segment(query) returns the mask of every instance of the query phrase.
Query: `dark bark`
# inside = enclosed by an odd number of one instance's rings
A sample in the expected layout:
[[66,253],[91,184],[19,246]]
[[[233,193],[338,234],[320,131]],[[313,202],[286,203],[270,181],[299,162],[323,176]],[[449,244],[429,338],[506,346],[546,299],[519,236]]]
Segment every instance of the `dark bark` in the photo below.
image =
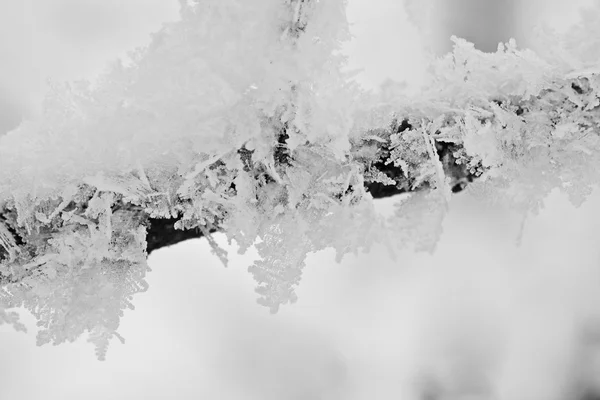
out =
[[[197,228],[183,230],[174,228],[179,218],[144,218],[147,231],[147,254],[164,247],[170,246],[186,240],[204,237],[203,233]],[[383,146],[381,150],[381,160],[376,162],[371,166],[377,168],[395,181],[397,185],[387,185],[377,182],[365,182],[366,191],[370,193],[374,199],[384,198],[411,191],[417,191],[429,189],[428,184],[412,187],[411,179],[404,176],[400,167],[392,164],[385,164],[385,160],[390,152]],[[438,156],[440,160],[455,161],[452,154],[456,149],[456,145],[440,142],[438,148]],[[467,172],[465,168],[448,168],[447,173],[454,173],[452,179],[457,182],[472,181],[475,177]],[[19,247],[27,242],[26,237],[22,237],[24,230],[10,229]],[[0,221],[6,221],[5,215],[10,215],[14,220],[14,211],[0,210]],[[7,257],[7,251],[0,245],[0,261]],[[452,188],[453,192],[458,192],[464,188],[464,183],[459,183]],[[403,129],[409,129],[410,125],[403,121]],[[215,232],[219,229],[213,228],[209,232]]]
[[[186,230],[175,229],[175,225],[179,219],[173,218],[167,219],[149,219],[147,225],[147,235],[146,239],[147,243],[147,254],[164,247],[170,246],[186,240],[200,238],[204,236],[202,232],[197,228]],[[210,229],[211,233],[218,231],[215,229]]]

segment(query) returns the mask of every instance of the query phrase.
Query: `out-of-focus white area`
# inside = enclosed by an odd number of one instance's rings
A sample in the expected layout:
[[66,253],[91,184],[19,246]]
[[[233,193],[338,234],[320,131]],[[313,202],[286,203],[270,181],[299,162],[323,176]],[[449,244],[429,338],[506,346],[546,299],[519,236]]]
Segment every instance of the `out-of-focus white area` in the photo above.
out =
[[15,1],[0,1],[0,135],[6,130],[14,128],[21,118],[34,116],[40,110],[42,98],[47,89],[48,78],[57,81],[81,79],[91,79],[106,68],[108,62],[118,57],[125,57],[127,52],[147,43],[149,39],[149,33],[158,30],[163,23],[178,20],[178,5],[176,0],[19,0]]
[[573,0],[568,2],[561,0],[381,0],[367,2],[360,0],[350,0],[348,8],[348,18],[352,25],[353,41],[346,46],[350,67],[363,69],[356,79],[365,87],[376,90],[388,78],[406,84],[407,93],[415,93],[427,80],[427,64],[432,57],[443,55],[452,49],[451,35],[455,35],[474,42],[477,48],[484,51],[495,51],[499,42],[507,42],[514,37],[520,47],[540,50],[536,37],[538,28],[547,27],[562,33],[578,21],[582,7],[589,6],[598,0]]
[[187,399],[200,398],[276,400],[285,399],[416,399],[415,393],[423,389],[483,396],[496,392],[500,399],[561,400],[578,379],[588,379],[588,385],[600,385],[598,346],[600,339],[600,268],[596,233],[600,227],[600,216],[595,206],[600,199],[598,193],[577,210],[558,194],[551,197],[545,210],[528,220],[520,247],[514,245],[521,226],[521,217],[503,209],[488,206],[464,193],[455,197],[435,255],[402,252],[394,262],[383,248],[376,248],[369,254],[348,258],[336,265],[329,251],[310,256],[295,305],[283,307],[275,317],[255,303],[254,283],[245,270],[254,254],[236,255],[233,247],[230,267],[225,270],[204,240],[191,241],[156,252],[150,258],[149,292],[135,297],[136,310],[126,313],[120,331],[127,340],[125,346],[114,341],[105,363],[95,361],[91,346],[81,339],[77,344],[35,348],[33,335],[18,334],[1,327],[3,368],[2,391],[4,398],[117,399],[145,398],[158,399]]
[[444,54],[452,49],[451,35],[455,35],[476,43],[477,47],[483,51],[495,51],[499,41],[506,42],[513,37],[519,46],[536,49],[535,32],[539,25],[544,25],[561,32],[579,20],[581,7],[590,6],[595,0],[575,0],[569,1],[555,0],[403,0],[410,20],[421,31],[421,41],[427,49],[439,55]]
[[345,45],[344,51],[348,56],[349,68],[362,69],[356,79],[363,87],[370,89],[378,89],[381,83],[388,78],[400,82],[405,82],[409,91],[414,91],[424,83],[426,75],[425,66],[427,62],[427,57],[423,50],[424,42],[417,26],[409,22],[407,13],[402,0],[378,0],[370,2],[363,0],[353,0],[348,3],[347,14],[353,36],[353,40]]
[[[394,262],[382,247],[335,265],[332,253],[319,253],[310,258],[298,293],[299,303],[282,308],[276,317],[255,303],[254,282],[245,270],[253,255],[237,256],[233,250],[230,268],[223,269],[205,241],[190,241],[151,255],[150,291],[135,298],[136,311],[126,313],[120,330],[127,344],[112,343],[106,363],[96,362],[91,345],[82,340],[73,345],[35,347],[33,334],[23,335],[0,326],[0,352],[3,362],[0,399],[139,399],[306,400],[417,399],[417,393],[429,392],[432,400],[470,395],[486,398],[492,391],[502,400],[561,400],[581,380],[579,387],[600,387],[600,300],[600,275],[597,236],[600,226],[598,193],[577,210],[556,194],[541,215],[527,219],[520,248],[515,243],[521,227],[521,216],[479,202],[466,194],[455,196],[435,255],[400,253]],[[0,121],[17,118],[35,108],[47,76],[57,79],[89,77],[101,70],[102,63],[147,40],[147,33],[158,28],[161,22],[176,19],[177,2],[152,0],[90,1],[76,0],[22,1],[0,3],[0,97],[8,106],[0,106]],[[423,79],[426,40],[408,18],[400,0],[351,0],[348,11],[356,38],[347,48],[352,66],[365,68],[358,81],[374,89],[387,78],[407,80],[410,87]],[[564,2],[540,2],[528,15],[556,24],[565,15]],[[392,199],[377,204],[382,213],[388,212]]]

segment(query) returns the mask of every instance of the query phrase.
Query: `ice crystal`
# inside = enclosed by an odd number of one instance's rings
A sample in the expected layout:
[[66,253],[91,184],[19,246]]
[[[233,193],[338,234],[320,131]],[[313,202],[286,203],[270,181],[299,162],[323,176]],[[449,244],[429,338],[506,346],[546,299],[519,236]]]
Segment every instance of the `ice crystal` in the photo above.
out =
[[[390,242],[427,251],[434,250],[452,192],[468,183],[471,191],[530,213],[542,206],[545,196],[556,187],[567,192],[574,202],[581,203],[600,179],[599,82],[595,39],[575,30],[560,47],[541,55],[519,49],[513,41],[499,47],[496,53],[481,53],[465,40],[456,39],[454,52],[432,63],[430,85],[417,98],[403,98],[395,88],[379,97],[360,91],[342,70],[345,60],[339,51],[341,42],[349,37],[343,0],[280,0],[198,0],[182,2],[181,22],[169,24],[155,34],[149,47],[131,54],[131,64],[117,63],[93,86],[86,82],[55,84],[47,99],[43,116],[0,138],[0,321],[21,328],[10,308],[25,307],[38,319],[39,344],[72,341],[87,331],[100,359],[104,357],[110,340],[117,335],[122,311],[132,307],[132,296],[146,289],[146,235],[149,219],[175,219],[174,228],[201,231],[224,264],[228,256],[210,236],[217,229],[239,245],[241,253],[255,244],[261,258],[248,269],[256,279],[259,302],[274,312],[283,304],[294,303],[307,253],[333,247],[339,261],[345,254],[368,250],[374,242]],[[372,196],[415,192],[398,206],[394,217],[386,221],[373,210]],[[589,20],[581,29],[595,32],[597,27]]]

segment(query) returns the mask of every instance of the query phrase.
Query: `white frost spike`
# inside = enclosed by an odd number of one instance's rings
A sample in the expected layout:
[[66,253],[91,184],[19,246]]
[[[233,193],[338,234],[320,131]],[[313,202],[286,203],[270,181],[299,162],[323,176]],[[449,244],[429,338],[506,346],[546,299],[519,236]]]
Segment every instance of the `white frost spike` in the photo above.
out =
[[529,211],[525,211],[523,215],[520,225],[516,240],[516,245],[520,247],[522,243],[522,240],[526,224],[527,219],[529,215]]
[[209,157],[207,160],[197,163],[193,171],[187,174],[185,178],[189,180],[193,179],[202,172],[209,166],[225,156],[227,154],[220,154],[212,157]]
[[296,2],[296,7],[295,7],[293,20],[294,22],[298,22],[300,18],[300,9],[302,1],[300,1],[300,0]]
[[185,195],[193,184],[193,180],[208,167],[213,164],[220,159],[226,156],[228,152],[223,154],[219,154],[208,158],[207,160],[197,163],[192,172],[188,173],[185,177],[185,182],[181,186],[177,192],[179,194]]
[[66,215],[63,215],[63,220],[68,221],[72,221],[78,223],[82,225],[88,226],[91,231],[95,230],[97,227],[95,223],[78,215],[74,214],[70,214]]
[[142,165],[138,159],[136,162],[139,175],[141,175],[139,177],[146,187],[148,191],[152,191],[152,187],[146,174]]
[[125,338],[117,332],[112,332],[112,335],[118,339],[122,344],[125,344]]
[[440,190],[443,195],[443,197],[446,201],[446,206],[450,200],[452,195],[451,190],[446,179],[446,176],[441,162],[437,156],[436,151],[434,139],[430,136],[425,125],[425,120],[422,123],[422,132],[426,145],[427,150],[430,157],[435,166],[436,172],[437,189]]
[[8,252],[11,262],[16,258],[16,255],[19,251],[19,249],[12,234],[11,233],[2,221],[0,221],[0,245]]
[[[71,185],[64,190],[62,194],[62,201],[53,212],[52,212],[50,216],[46,217],[39,213],[35,216],[42,222],[47,223],[52,220],[62,211],[67,207],[72,200],[75,195],[78,191],[78,187]],[[41,218],[46,218],[44,219]]]
[[102,193],[101,198],[104,202],[104,212],[102,216],[103,222],[102,227],[104,235],[106,236],[109,241],[112,237],[112,211],[111,207],[113,203],[114,199],[114,195],[111,193]]
[[37,257],[31,262],[23,265],[23,269],[26,271],[30,271],[36,269],[41,266],[57,258],[57,254],[51,253],[49,254],[45,254],[41,256]]
[[127,198],[136,199],[144,198],[148,193],[145,182],[138,178],[130,174],[129,176],[115,176],[107,177],[101,172],[94,176],[88,176],[83,179],[84,183],[96,187],[99,191],[119,193],[127,197]]
[[283,184],[283,180],[282,178],[276,170],[274,164],[274,162],[270,161],[269,162],[265,162],[264,165],[266,168],[270,176],[279,184]]
[[214,239],[212,235],[206,227],[205,225],[199,225],[198,227],[204,236],[207,240],[212,249],[212,251],[221,261],[226,268],[228,264],[227,251],[219,246],[217,242]]

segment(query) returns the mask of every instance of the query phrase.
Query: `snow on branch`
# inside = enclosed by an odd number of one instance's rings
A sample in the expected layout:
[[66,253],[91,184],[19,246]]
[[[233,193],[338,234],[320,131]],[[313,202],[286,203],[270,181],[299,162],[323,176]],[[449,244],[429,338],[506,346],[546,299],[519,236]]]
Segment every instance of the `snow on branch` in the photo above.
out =
[[[117,330],[123,309],[132,307],[132,295],[146,289],[147,255],[155,250],[185,240],[221,232],[244,251],[255,244],[261,259],[248,268],[256,280],[259,302],[274,312],[283,304],[294,302],[307,253],[333,247],[339,258],[381,242],[433,252],[451,193],[467,189],[530,212],[540,207],[546,194],[558,187],[579,203],[600,179],[600,77],[589,63],[569,64],[562,59],[554,63],[508,43],[492,55],[479,52],[457,38],[454,52],[432,65],[431,85],[417,99],[391,92],[378,97],[361,91],[344,72],[340,44],[348,38],[344,1],[206,0],[182,3],[182,20],[159,31],[148,48],[132,54],[133,65],[116,64],[95,86],[82,82],[56,87],[48,97],[44,118],[26,123],[0,140],[0,309],[25,306],[39,321],[38,343],[71,341],[88,331],[100,358]],[[389,222],[375,212],[372,199],[412,192],[396,209],[396,214]],[[226,255],[210,237],[215,254],[226,263]]]

